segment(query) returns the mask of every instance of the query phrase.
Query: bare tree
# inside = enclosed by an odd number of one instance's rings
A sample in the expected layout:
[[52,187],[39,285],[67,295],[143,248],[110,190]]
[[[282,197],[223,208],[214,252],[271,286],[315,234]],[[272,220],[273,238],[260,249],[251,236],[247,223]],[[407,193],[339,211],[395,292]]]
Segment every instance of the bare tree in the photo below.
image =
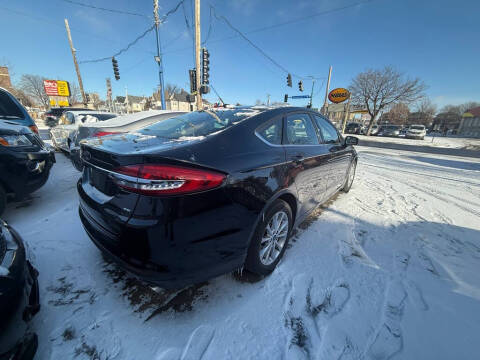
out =
[[449,113],[459,115],[461,116],[463,113],[472,108],[480,106],[479,102],[470,101],[472,102],[468,102],[458,105],[448,105],[444,106],[441,110],[442,113]]
[[350,90],[353,103],[357,105],[365,106],[371,118],[367,133],[370,134],[372,126],[375,124],[380,114],[386,109],[398,103],[404,103],[408,105],[423,96],[423,92],[426,87],[422,81],[418,78],[412,79],[405,78],[403,74],[398,72],[391,67],[386,67],[382,69],[370,69],[357,75],[352,81],[349,90]]
[[68,96],[68,101],[70,105],[71,105],[82,102],[81,92],[79,86],[74,82],[69,82],[70,94],[69,98]]
[[19,89],[23,91],[23,92],[37,103],[46,108],[48,108],[49,104],[49,98],[45,92],[44,88],[43,83],[44,78],[40,76],[36,75],[28,74],[24,74],[21,78],[19,85]]
[[406,123],[410,112],[409,108],[406,104],[402,103],[397,103],[392,106],[387,114],[386,114],[390,123],[395,124],[402,125]]

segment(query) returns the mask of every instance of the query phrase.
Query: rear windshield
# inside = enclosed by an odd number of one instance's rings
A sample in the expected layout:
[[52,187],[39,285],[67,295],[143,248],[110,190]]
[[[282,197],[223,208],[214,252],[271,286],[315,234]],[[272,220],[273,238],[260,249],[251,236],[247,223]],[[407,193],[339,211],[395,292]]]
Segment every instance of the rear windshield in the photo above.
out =
[[184,114],[158,122],[142,129],[138,132],[145,134],[152,135],[168,139],[195,138],[200,138],[225,129],[243,120],[248,117],[258,114],[259,110],[249,109],[231,109],[227,110],[218,110],[194,112]]
[[423,130],[426,128],[423,126],[410,126],[410,129],[417,130]]
[[84,114],[79,114],[79,116],[85,116],[87,115],[92,116],[96,118],[100,121],[102,121],[114,118],[117,115],[113,114],[92,114],[86,113]]
[[2,91],[0,91],[0,119],[24,119],[24,115],[21,110],[18,106],[10,97],[6,92]]

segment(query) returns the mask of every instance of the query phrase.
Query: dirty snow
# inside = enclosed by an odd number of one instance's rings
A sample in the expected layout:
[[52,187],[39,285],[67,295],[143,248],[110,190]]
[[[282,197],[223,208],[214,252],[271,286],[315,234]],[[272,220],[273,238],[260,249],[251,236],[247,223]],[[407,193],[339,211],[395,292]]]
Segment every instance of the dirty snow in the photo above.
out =
[[3,217],[20,232],[29,246],[40,275],[41,310],[32,323],[39,336],[38,359],[357,359],[478,359],[480,337],[480,161],[476,159],[358,147],[360,156],[356,180],[350,193],[338,195],[301,226],[275,272],[264,280],[252,277],[238,281],[238,275],[229,274],[179,291],[153,291],[112,264],[106,262],[84,232],[77,214],[78,202],[75,185],[79,175],[63,154],[59,154],[48,183],[27,202],[10,204]]

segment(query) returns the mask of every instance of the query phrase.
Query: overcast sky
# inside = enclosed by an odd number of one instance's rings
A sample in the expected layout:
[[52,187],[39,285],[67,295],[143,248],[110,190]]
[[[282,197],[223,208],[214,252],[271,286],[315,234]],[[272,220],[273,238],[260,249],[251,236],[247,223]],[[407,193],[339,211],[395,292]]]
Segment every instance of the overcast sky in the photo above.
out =
[[[295,76],[293,89],[286,87],[286,74],[282,68],[294,74],[316,76],[314,106],[322,106],[329,64],[333,66],[332,87],[346,87],[357,73],[366,69],[391,65],[408,76],[422,78],[428,86],[427,93],[436,104],[442,105],[480,99],[479,43],[480,31],[479,20],[480,0],[378,0],[260,31],[256,30],[365,1],[359,0],[288,1],[284,0],[202,0],[202,37],[211,54],[211,83],[227,103],[253,104],[256,99],[265,100],[268,92],[273,101],[283,101],[284,93],[298,94]],[[151,26],[150,18],[108,12],[80,6],[65,0],[0,0],[0,30],[1,36],[0,60],[13,66],[14,82],[24,73],[38,74],[49,78],[77,81],[65,31],[63,19],[68,17],[79,61],[111,56]],[[188,69],[194,67],[192,34],[186,23],[192,26],[192,0],[185,0],[185,17],[182,7],[161,26],[161,34],[166,82],[188,88]],[[150,95],[158,83],[158,72],[153,56],[156,49],[153,31],[118,58],[121,81],[112,80],[114,95],[125,95],[125,85],[131,95]],[[95,91],[105,98],[105,77],[113,77],[111,61],[80,65],[85,91]],[[150,15],[152,11],[152,0],[71,0],[97,6]],[[225,23],[210,17],[210,4],[215,6],[217,15],[223,15],[280,66],[275,65],[241,37],[227,38],[236,35]],[[161,15],[176,6],[178,0],[160,0]],[[311,82],[307,79],[303,85],[310,92]],[[215,94],[208,94],[207,99],[216,101]],[[294,104],[303,106],[306,101],[297,100]]]

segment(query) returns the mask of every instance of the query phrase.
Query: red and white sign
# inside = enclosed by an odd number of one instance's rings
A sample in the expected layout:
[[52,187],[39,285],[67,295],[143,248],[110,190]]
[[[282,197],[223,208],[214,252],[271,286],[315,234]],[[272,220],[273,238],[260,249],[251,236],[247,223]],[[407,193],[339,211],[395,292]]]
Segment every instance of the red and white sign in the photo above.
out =
[[58,96],[58,88],[57,81],[55,80],[44,80],[43,82],[45,91],[48,96]]

